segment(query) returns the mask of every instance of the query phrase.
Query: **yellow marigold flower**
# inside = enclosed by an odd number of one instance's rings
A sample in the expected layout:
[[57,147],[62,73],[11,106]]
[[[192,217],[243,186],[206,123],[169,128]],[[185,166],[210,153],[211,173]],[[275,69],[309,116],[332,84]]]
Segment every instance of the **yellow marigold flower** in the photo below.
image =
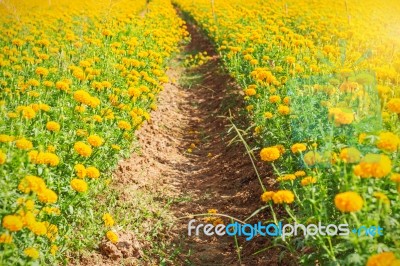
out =
[[272,197],[272,199],[275,204],[280,204],[285,203],[289,204],[293,202],[294,200],[294,196],[293,192],[292,192],[288,190],[278,190]]
[[293,174],[297,177],[301,177],[306,175],[305,171],[301,171],[303,170],[299,171],[297,171]]
[[387,107],[389,111],[394,113],[399,114],[400,112],[400,98],[392,98],[392,100],[391,98],[387,104]]
[[0,142],[3,143],[10,142],[14,141],[14,137],[12,136],[7,135],[3,134],[0,134]]
[[29,176],[25,176],[20,182],[18,186],[18,189],[22,192],[27,194],[31,192],[31,191],[36,192],[38,192],[44,190],[46,187],[46,185],[42,178],[35,176],[27,175]]
[[122,148],[118,145],[112,144],[111,147],[115,150],[119,150]]
[[56,245],[52,245],[50,249],[50,253],[54,256],[55,256],[57,251],[58,251],[58,246]]
[[56,148],[54,145],[48,145],[47,147],[47,151],[51,153],[54,152],[55,152]]
[[383,132],[381,133],[380,133],[378,141],[377,141],[376,145],[379,149],[390,152],[394,152],[397,150],[400,143],[400,139],[397,135],[390,132]]
[[60,130],[60,124],[54,121],[49,121],[48,123],[47,121],[46,128],[47,130],[51,131],[55,131],[55,132]]
[[367,262],[366,266],[395,266],[399,265],[400,262],[396,257],[393,252],[384,252],[370,256]]
[[90,135],[87,139],[88,143],[94,147],[98,147],[102,145],[104,141],[102,138],[96,135]]
[[281,154],[278,148],[276,147],[266,147],[268,148],[263,148],[260,152],[260,154],[261,160],[265,161],[269,161],[269,162],[277,160],[280,156]]
[[395,173],[391,174],[391,178],[390,176],[391,181],[398,183],[400,183],[400,174],[398,173]]
[[32,247],[29,247],[25,249],[24,252],[25,255],[33,259],[38,259],[40,255],[38,250],[36,248]]
[[273,116],[274,115],[270,112],[266,112],[265,111],[264,116],[266,119],[271,119]]
[[76,101],[80,103],[86,104],[88,101],[89,103],[89,101],[91,97],[89,93],[83,90],[77,90],[79,91],[75,91],[73,96]]
[[5,163],[7,159],[7,157],[5,153],[3,153],[0,149],[0,165]]
[[44,160],[45,164],[49,164],[51,166],[56,166],[58,165],[60,161],[59,157],[55,154],[48,152],[43,153],[44,155]]
[[113,243],[117,243],[119,239],[118,235],[112,231],[108,231],[106,234],[107,239]]
[[35,73],[41,76],[47,76],[49,72],[49,70],[45,68],[41,67],[37,67],[35,71]]
[[79,141],[75,143],[74,146],[75,151],[80,155],[84,157],[89,157],[92,153],[92,148],[88,145],[80,141]]
[[248,105],[247,107],[246,105],[246,110],[249,112],[253,110],[254,109],[254,105]]
[[281,97],[278,95],[271,95],[269,98],[269,102],[272,103],[277,103],[281,101]]
[[42,222],[38,222],[36,221],[28,225],[29,230],[34,233],[34,234],[39,236],[40,235],[45,235],[47,233],[47,229],[44,223]]
[[285,105],[289,105],[290,103],[290,99],[287,95],[285,98],[284,96],[283,102]]
[[275,193],[274,191],[268,191],[264,192],[261,196],[261,201],[266,202],[270,201]]
[[123,130],[130,130],[131,128],[131,126],[128,122],[124,121],[119,121],[118,123],[118,127]]
[[7,244],[13,243],[12,242],[13,239],[12,236],[7,233],[4,233],[0,235],[0,243]]
[[271,147],[273,147],[278,149],[280,153],[280,155],[284,154],[285,152],[285,147],[283,145],[279,144],[277,145]]
[[56,84],[56,88],[62,91],[68,91],[69,89],[69,84],[67,82],[63,81],[57,81]]
[[35,117],[36,116],[36,112],[30,107],[24,107],[22,111],[22,113],[23,117],[27,119],[31,119]]
[[89,178],[98,178],[100,175],[100,171],[95,167],[91,167],[93,166],[86,168],[86,173]]
[[28,210],[32,210],[34,209],[34,205],[35,205],[34,201],[30,199],[29,199],[23,204],[25,204],[25,208]]
[[42,209],[45,213],[55,215],[60,215],[61,213],[60,209],[56,207],[45,207]]
[[102,31],[102,35],[106,37],[111,36],[113,35],[111,30],[107,29],[105,29]]
[[15,232],[21,230],[23,227],[23,223],[20,217],[16,215],[5,215],[2,222],[2,226],[10,231]]
[[333,117],[334,123],[339,126],[342,125],[346,125],[351,124],[354,120],[354,114],[350,111],[343,111],[342,109],[338,108],[330,108],[329,111],[329,117]]
[[257,94],[256,90],[251,88],[249,88],[245,90],[245,94],[248,96],[253,96]]
[[86,175],[86,170],[85,166],[81,164],[78,164],[74,166],[74,171],[75,169],[76,175],[80,178],[84,178]]
[[288,174],[281,176],[276,179],[279,181],[292,181],[296,179],[296,176],[293,174]]
[[376,198],[380,201],[381,201],[386,204],[390,204],[390,201],[386,194],[385,194],[381,192],[375,192],[374,191],[373,196]]
[[311,176],[308,176],[304,178],[301,181],[301,185],[304,186],[305,186],[316,183],[317,181],[317,179],[316,178]]
[[51,203],[56,203],[58,198],[57,194],[52,190],[47,188],[45,188],[37,193],[37,194],[39,201],[43,202],[44,203],[48,203],[53,204]]
[[334,201],[336,208],[343,212],[355,212],[361,210],[364,202],[362,198],[359,194],[355,192],[349,191],[350,192],[345,192],[337,194],[335,197]]
[[286,58],[286,62],[290,64],[291,64],[295,63],[296,59],[295,57],[291,56],[287,56]]
[[102,120],[103,120],[101,116],[97,115],[95,115],[92,117],[94,121],[98,122],[102,122]]
[[342,149],[339,156],[342,161],[346,163],[356,163],[360,161],[361,157],[361,153],[357,149],[353,147],[348,147],[350,148],[346,148]]
[[83,180],[79,179],[73,179],[70,184],[73,189],[78,192],[86,192],[88,188],[88,187],[87,183]]
[[17,148],[21,150],[28,150],[33,148],[32,142],[24,138],[17,140],[16,143]]
[[318,152],[312,151],[308,151],[304,156],[304,162],[310,167],[322,161],[322,157]]
[[75,108],[75,112],[76,111],[80,113],[84,112],[86,110],[85,106],[76,106]]
[[105,226],[110,226],[110,227],[114,225],[115,223],[113,217],[110,215],[112,214],[106,213],[102,216],[102,218],[104,222]]
[[390,159],[387,155],[381,154],[371,154],[369,153],[363,158],[359,164],[354,167],[354,174],[363,178],[375,177],[376,178],[382,178],[388,175],[391,171],[392,167],[392,163]]
[[292,144],[291,151],[294,153],[304,152],[307,148],[307,146],[303,143],[297,143],[293,145]]
[[286,115],[290,114],[290,108],[288,106],[284,105],[279,105],[278,108],[278,112],[282,115]]

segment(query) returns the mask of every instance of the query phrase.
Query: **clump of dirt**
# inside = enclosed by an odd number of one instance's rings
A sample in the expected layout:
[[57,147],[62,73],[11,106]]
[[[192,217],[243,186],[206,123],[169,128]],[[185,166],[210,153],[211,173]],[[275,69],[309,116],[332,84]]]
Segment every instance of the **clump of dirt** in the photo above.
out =
[[143,252],[141,249],[141,245],[133,233],[128,231],[129,232],[121,232],[118,242],[114,244],[109,241],[105,239],[100,243],[99,248],[100,253],[105,256],[114,260],[118,260],[122,258],[138,258],[143,257]]

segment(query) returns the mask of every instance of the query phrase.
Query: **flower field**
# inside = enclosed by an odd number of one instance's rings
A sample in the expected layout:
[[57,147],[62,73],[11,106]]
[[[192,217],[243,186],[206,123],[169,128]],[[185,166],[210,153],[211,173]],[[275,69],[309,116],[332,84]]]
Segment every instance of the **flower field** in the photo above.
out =
[[[112,173],[121,159],[131,156],[136,131],[151,120],[151,112],[158,109],[158,96],[169,82],[167,71],[191,37],[183,17],[198,27],[213,43],[224,68],[241,89],[242,112],[249,122],[245,139],[250,140],[249,155],[271,169],[268,174],[258,177],[260,188],[259,208],[267,212],[271,223],[284,222],[302,224],[348,224],[352,233],[345,235],[330,234],[300,235],[274,239],[274,245],[281,246],[302,265],[400,265],[400,33],[400,6],[395,0],[375,1],[270,0],[266,1],[245,0],[142,0],[132,1],[6,0],[0,2],[0,164],[0,265],[51,265],[70,262],[66,257],[77,250],[89,249],[102,239],[114,244],[118,243],[121,229],[112,209],[98,211],[96,197],[105,192],[112,181]],[[181,66],[191,72],[213,62],[213,56],[202,50],[186,56]],[[199,136],[195,143],[184,143],[183,154],[195,154],[203,146]],[[207,150],[206,157],[211,159],[215,156]],[[210,209],[212,215],[218,215],[217,209]],[[190,129],[190,134],[199,134],[196,130]],[[208,217],[209,221],[224,221]],[[266,185],[272,180],[275,186]]]
[[301,255],[301,262],[307,265],[320,261],[343,265],[398,265],[400,245],[399,201],[400,183],[399,147],[400,81],[400,27],[399,7],[395,2],[357,1],[266,1],[206,1],[176,0],[179,7],[204,30],[214,42],[223,59],[225,67],[243,89],[246,111],[251,119],[253,135],[258,141],[259,158],[274,167],[274,176],[279,184],[278,191],[265,190],[260,199],[274,211],[277,205],[283,204],[289,221],[305,224],[311,223],[334,224],[348,223],[352,227],[379,225],[385,228],[385,233],[378,237],[365,236],[333,237],[329,235],[318,235],[314,237],[298,237],[284,243],[291,251],[312,249]]
[[[145,0],[109,2],[105,1],[22,1],[5,1],[1,3],[0,73],[1,93],[0,110],[1,114],[0,135],[0,192],[1,198],[0,265],[22,264],[37,260],[44,264],[53,264],[79,236],[75,232],[83,222],[95,224],[98,231],[114,243],[118,240],[118,232],[112,216],[108,213],[93,217],[94,203],[92,199],[110,179],[109,170],[115,166],[119,158],[129,154],[133,131],[152,118],[148,112],[157,108],[156,97],[168,79],[165,74],[168,60],[177,50],[178,44],[186,35],[183,22],[176,14],[171,4],[163,0],[152,1],[147,8]],[[138,15],[146,6],[147,12],[142,16]]]

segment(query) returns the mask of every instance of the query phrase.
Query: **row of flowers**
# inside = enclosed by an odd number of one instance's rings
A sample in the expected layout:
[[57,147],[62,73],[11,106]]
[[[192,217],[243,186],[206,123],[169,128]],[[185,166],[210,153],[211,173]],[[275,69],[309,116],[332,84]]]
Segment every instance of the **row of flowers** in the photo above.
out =
[[346,265],[394,265],[400,262],[399,246],[400,174],[398,155],[400,126],[399,122],[400,106],[400,54],[396,49],[400,44],[400,40],[393,31],[399,23],[398,6],[392,0],[377,4],[373,1],[346,1],[346,5],[332,1],[274,1],[260,2],[254,1],[212,2],[204,0],[175,0],[180,8],[199,25],[216,44],[226,68],[242,88],[247,113],[251,119],[251,136],[258,140],[259,158],[272,166],[274,174],[265,179],[275,179],[279,186],[279,190],[263,188],[261,200],[270,207],[272,217],[276,219],[276,204],[282,205],[287,212],[286,219],[300,223],[347,224],[353,229],[362,226],[380,226],[384,228],[384,236],[374,238],[367,236],[340,236],[318,235],[311,237],[298,236],[282,242],[297,254],[300,262],[307,264],[326,261]]
[[[0,213],[0,264],[15,265],[29,264],[36,260],[43,264],[53,264],[65,260],[65,255],[74,248],[80,248],[84,243],[97,242],[105,235],[112,242],[118,242],[118,232],[110,210],[105,214],[96,212],[94,206],[98,196],[110,181],[110,171],[121,157],[129,154],[135,130],[150,119],[149,111],[157,109],[156,97],[168,80],[166,73],[168,60],[178,49],[179,43],[188,35],[184,23],[178,16],[169,0],[155,0],[146,6],[146,0],[135,1],[123,0],[112,4],[108,1],[45,1],[37,6],[37,1],[5,2],[0,6],[0,91],[0,177],[1,208]],[[146,8],[147,12],[143,18],[137,14]]]

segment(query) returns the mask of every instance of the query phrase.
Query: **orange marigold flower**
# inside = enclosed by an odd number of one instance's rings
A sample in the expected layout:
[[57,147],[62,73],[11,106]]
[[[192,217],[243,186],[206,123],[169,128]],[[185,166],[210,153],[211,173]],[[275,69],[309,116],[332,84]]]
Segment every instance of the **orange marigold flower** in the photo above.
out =
[[85,166],[81,164],[78,164],[74,166],[74,171],[75,169],[76,175],[80,178],[84,178],[86,175],[86,170]]
[[392,100],[391,98],[387,104],[387,107],[389,111],[394,113],[399,114],[400,112],[400,98],[392,98]]
[[317,181],[317,179],[316,178],[311,176],[308,176],[304,178],[301,181],[301,185],[304,186],[305,186],[316,183]]
[[297,171],[293,174],[298,177],[305,176],[306,175],[305,171],[304,171],[300,170],[302,171]]
[[0,245],[1,243],[5,244],[9,244],[12,243],[13,238],[12,237],[12,236],[7,233],[4,233],[0,235]]
[[397,135],[390,132],[383,132],[381,133],[380,133],[378,141],[377,141],[376,145],[379,149],[390,152],[394,152],[397,150],[400,143],[400,139]]
[[107,239],[113,243],[117,243],[119,239],[118,235],[112,231],[108,231],[106,234]]
[[290,108],[288,106],[284,105],[279,105],[278,108],[278,112],[282,115],[286,115],[290,114]]
[[88,188],[88,187],[87,183],[83,180],[79,179],[73,179],[70,184],[73,189],[78,192],[86,192]]
[[102,218],[104,222],[105,226],[110,226],[110,227],[114,225],[115,223],[113,217],[110,215],[112,214],[106,213],[102,216]]
[[370,256],[367,262],[366,266],[391,266],[400,265],[400,260],[396,258],[396,257],[393,252],[384,252]]
[[388,175],[391,171],[392,167],[392,163],[390,159],[387,155],[381,154],[371,154],[369,153],[363,158],[359,164],[354,167],[354,174],[363,178],[375,177],[376,178],[382,178]]
[[89,157],[92,153],[92,148],[88,145],[80,141],[79,141],[75,143],[74,146],[75,151],[80,155],[84,157]]
[[57,194],[52,190],[47,188],[45,188],[37,193],[37,194],[39,201],[43,202],[44,203],[48,203],[53,204],[51,203],[56,203],[58,198]]
[[350,148],[346,148],[342,149],[339,156],[341,160],[346,163],[355,163],[359,162],[361,158],[361,154],[359,150],[353,147],[348,147]]
[[131,126],[128,122],[124,121],[119,121],[118,123],[118,127],[123,130],[130,130],[131,128]]
[[25,249],[24,252],[25,255],[33,259],[38,259],[40,255],[39,251],[35,248],[33,247],[29,247]]
[[20,217],[16,215],[5,215],[2,222],[2,226],[10,231],[15,232],[21,230],[23,227],[23,223]]
[[21,150],[28,150],[33,148],[32,142],[24,138],[17,140],[16,143],[17,148]]
[[98,147],[102,145],[104,141],[102,138],[96,135],[90,135],[87,139],[90,145],[92,145],[94,147]]
[[336,208],[343,212],[355,212],[361,210],[364,202],[362,198],[359,194],[355,192],[349,191],[350,192],[345,192],[337,194],[335,197],[334,201]]
[[391,174],[391,178],[390,176],[391,181],[398,183],[400,183],[400,174],[398,173],[395,173]]
[[91,167],[93,166],[86,168],[86,173],[89,178],[98,178],[100,175],[100,171],[95,167]]
[[266,202],[270,201],[275,193],[274,191],[268,191],[264,192],[261,196],[261,201]]
[[297,143],[293,145],[292,144],[291,151],[294,153],[304,152],[307,148],[307,146],[303,143]]
[[275,204],[280,204],[285,203],[289,204],[293,202],[294,200],[294,196],[293,192],[292,192],[288,190],[280,190],[273,194],[273,196],[272,199]]
[[31,192],[38,192],[44,190],[46,187],[46,185],[43,179],[39,177],[35,176],[27,175],[29,176],[25,176],[20,182],[18,186],[18,189],[22,192],[27,194]]
[[50,131],[54,131],[55,132],[60,130],[60,124],[54,121],[49,121],[48,123],[47,121],[46,128],[46,129]]
[[5,163],[7,159],[7,157],[5,153],[3,153],[0,149],[0,165]]
[[277,160],[280,156],[281,154],[278,148],[276,147],[266,147],[268,148],[263,148],[260,152],[260,154],[261,160],[265,161],[269,161],[269,162]]

